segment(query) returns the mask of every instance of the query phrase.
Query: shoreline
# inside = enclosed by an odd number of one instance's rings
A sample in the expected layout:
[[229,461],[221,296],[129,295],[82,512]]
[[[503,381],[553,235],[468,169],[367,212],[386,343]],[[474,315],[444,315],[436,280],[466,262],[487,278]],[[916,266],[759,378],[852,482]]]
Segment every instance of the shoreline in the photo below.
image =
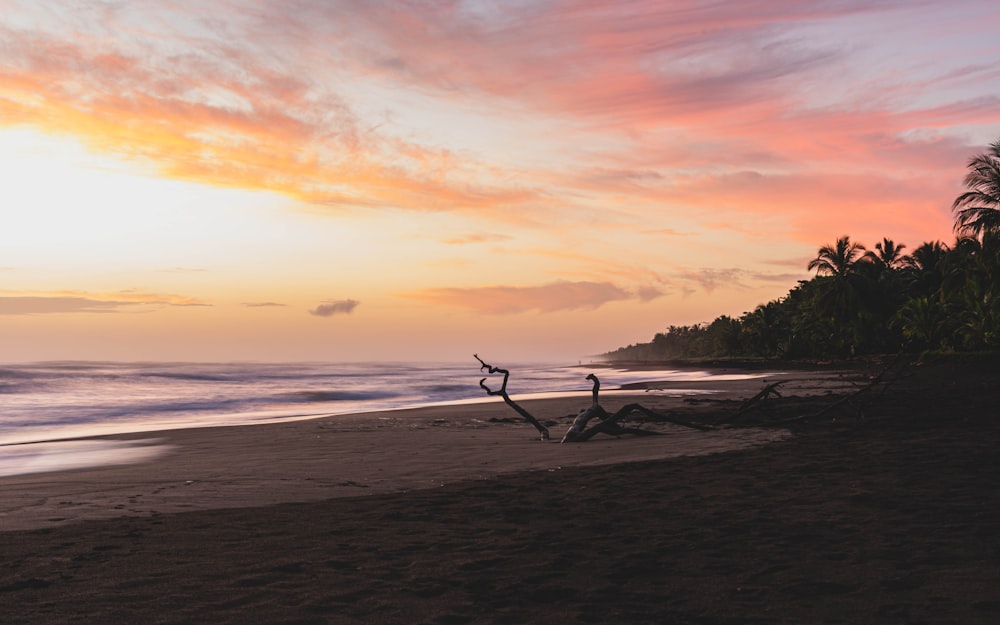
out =
[[[443,385],[454,390],[448,393],[420,381],[432,379],[436,372],[423,365],[402,384],[391,375],[380,381],[394,388],[386,392],[376,380],[388,370],[372,364],[357,370],[311,370],[312,365],[295,365],[306,378],[303,382],[275,388],[271,382],[274,365],[257,365],[264,369],[216,368],[177,373],[175,364],[138,364],[110,373],[98,367],[91,373],[99,379],[95,394],[106,393],[108,398],[123,394],[125,399],[109,408],[95,401],[74,401],[73,393],[91,396],[91,389],[74,389],[72,381],[49,368],[24,374],[41,378],[40,389],[49,384],[59,397],[14,392],[9,411],[0,410],[0,449],[13,444],[47,442],[133,432],[236,425],[254,425],[368,412],[487,402],[494,400],[480,391],[476,372],[445,370]],[[560,366],[551,371],[529,367],[527,373],[516,369],[511,393],[519,402],[548,397],[590,397],[590,382],[572,371],[573,367]],[[586,368],[600,373],[607,396],[632,382],[656,377],[655,368],[638,373],[630,368],[593,366]],[[663,371],[665,378],[693,377],[695,387],[706,382],[698,377],[713,377],[714,370],[700,368]],[[134,397],[128,397],[127,381],[134,380],[141,386],[151,379],[156,383]],[[180,388],[171,388],[160,380],[183,380]],[[313,380],[320,379],[340,391],[332,392]],[[46,409],[45,402],[53,402],[64,407]],[[105,421],[100,414],[109,409],[111,418]],[[763,372],[734,374],[759,377]],[[294,379],[294,375],[280,376],[276,379]],[[0,474],[4,459],[0,453]],[[244,408],[239,402],[250,399]],[[206,402],[206,394],[216,398]]]
[[[105,445],[95,452],[148,453],[138,461],[0,476],[0,532],[61,526],[89,520],[127,516],[149,516],[203,509],[245,507],[409,491],[469,480],[491,479],[523,471],[545,471],[577,466],[608,465],[727,451],[778,440],[788,435],[784,430],[738,429],[703,433],[667,424],[644,426],[666,435],[646,437],[601,437],[581,445],[560,445],[558,441],[586,400],[575,397],[524,401],[523,405],[549,424],[554,440],[541,442],[536,431],[501,402],[415,408],[314,418],[267,424],[179,429],[126,433],[59,441],[68,445]],[[612,410],[633,400],[664,411],[667,405],[680,406],[684,399],[646,394],[623,394],[610,397],[601,403]]]
[[[446,409],[457,406],[500,405],[500,398],[483,396],[367,410],[338,412],[320,411],[311,413],[261,417],[248,421],[219,422],[229,418],[226,414],[208,416],[205,425],[154,423],[129,423],[85,424],[64,428],[59,432],[15,436],[9,434],[0,445],[0,452],[19,447],[77,441],[111,439],[122,436],[144,434],[148,437],[176,430],[193,430],[226,427],[260,426],[320,419],[364,419],[368,415],[387,413],[405,414],[411,411]],[[794,390],[800,394],[814,394],[802,383],[816,382],[824,392],[836,391],[845,386],[844,380],[857,373],[844,369],[804,370],[782,369],[777,370],[765,369],[756,372],[762,375],[746,378],[740,373],[731,373],[726,369],[705,368],[712,377],[695,380],[653,380],[624,384],[603,390],[601,396],[607,401],[625,403],[624,398],[634,395],[630,400],[697,399],[709,396],[716,398],[747,398],[759,391],[767,379],[764,375],[770,373],[771,380],[780,377],[800,383]],[[592,392],[580,389],[563,391],[512,393],[512,398],[521,403],[532,403],[556,400],[565,402],[573,414],[587,406]],[[10,475],[5,469],[4,459],[0,456],[0,478]],[[646,371],[661,370],[663,366],[650,366]],[[667,407],[677,407],[675,401]],[[685,370],[700,369],[686,366]]]
[[[556,444],[579,411],[589,405],[589,394],[574,394],[520,402],[550,427],[554,440],[543,444],[535,431],[498,398],[485,398],[469,402],[347,414],[325,415],[259,424],[135,431],[54,440],[8,447],[6,464],[0,464],[0,487],[6,496],[0,501],[0,532],[42,528],[125,515],[147,516],[201,509],[253,506],[429,488],[468,479],[490,479],[510,473],[597,464],[608,465],[733,450],[782,439],[787,431],[745,429],[703,433],[667,424],[649,424],[645,427],[668,435],[642,438],[600,436],[582,446]],[[740,402],[761,390],[765,378],[701,381],[702,395],[675,394],[669,386],[699,386],[689,382],[666,382],[654,389],[610,392],[603,395],[602,405],[611,410],[634,401],[660,413],[677,413],[723,402]],[[813,396],[840,391],[854,382],[850,375],[807,372],[781,373],[791,394]]]

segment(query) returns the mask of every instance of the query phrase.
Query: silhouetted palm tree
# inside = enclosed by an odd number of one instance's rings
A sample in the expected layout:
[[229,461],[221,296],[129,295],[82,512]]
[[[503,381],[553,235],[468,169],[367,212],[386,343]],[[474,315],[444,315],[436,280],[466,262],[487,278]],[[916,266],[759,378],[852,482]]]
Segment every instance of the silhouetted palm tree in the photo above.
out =
[[964,184],[969,190],[955,199],[952,207],[955,214],[955,230],[958,235],[978,236],[985,232],[1000,232],[1000,139],[991,144],[987,152],[973,157],[967,165],[969,171],[964,180]]
[[940,271],[940,265],[950,249],[947,245],[939,241],[933,242],[926,242],[916,248],[913,253],[903,258],[902,261],[904,266],[913,270],[927,273]]
[[958,240],[944,262],[942,291],[953,316],[962,323],[959,330],[964,348],[976,350],[987,348],[994,349],[1000,346],[1000,231],[984,231],[981,238],[966,237]]
[[883,241],[875,244],[876,252],[872,251],[868,251],[863,258],[872,261],[882,269],[888,269],[892,270],[900,268],[904,263],[904,257],[901,251],[907,246],[904,244],[895,245],[894,241],[883,237]]
[[858,259],[865,251],[863,244],[852,242],[846,235],[837,239],[835,244],[821,247],[816,258],[807,265],[808,270],[816,269],[817,274],[829,274],[815,279],[819,288],[818,312],[829,316],[833,323],[834,333],[829,338],[830,348],[841,353],[854,353],[858,343],[858,314],[861,307],[864,277],[857,271]]
[[949,319],[942,304],[935,298],[924,297],[909,299],[898,311],[893,320],[893,325],[901,329],[903,336],[911,342],[911,347],[918,349],[937,348],[944,347],[950,332],[948,327]]
[[941,287],[944,276],[944,266],[950,250],[948,246],[939,241],[922,243],[909,255],[903,258],[903,270],[908,292],[914,297],[934,295]]
[[851,273],[858,256],[865,252],[865,247],[859,243],[850,242],[850,238],[846,235],[839,238],[833,246],[827,245],[821,247],[816,258],[809,262],[806,269],[811,270],[815,269],[818,274],[827,274],[839,278],[844,278]]

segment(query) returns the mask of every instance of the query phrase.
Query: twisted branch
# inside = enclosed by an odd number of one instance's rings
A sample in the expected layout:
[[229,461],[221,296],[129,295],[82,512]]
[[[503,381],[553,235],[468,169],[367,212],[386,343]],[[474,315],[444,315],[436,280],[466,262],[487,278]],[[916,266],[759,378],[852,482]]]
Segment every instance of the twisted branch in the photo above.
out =
[[509,379],[510,374],[509,370],[487,364],[476,354],[473,355],[481,364],[481,370],[487,370],[489,374],[502,373],[504,376],[502,384],[499,390],[492,390],[485,384],[486,378],[482,378],[479,384],[486,392],[490,396],[501,396],[507,405],[508,405],[539,431],[541,435],[541,440],[546,441],[550,438],[548,429],[526,410],[520,406],[510,398],[506,390],[507,383]]

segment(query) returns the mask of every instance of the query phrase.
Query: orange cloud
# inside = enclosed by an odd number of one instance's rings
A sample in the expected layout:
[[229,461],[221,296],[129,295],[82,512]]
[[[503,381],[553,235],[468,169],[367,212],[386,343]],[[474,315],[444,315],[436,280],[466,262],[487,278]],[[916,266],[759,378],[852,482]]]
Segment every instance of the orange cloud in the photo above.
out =
[[512,237],[507,235],[492,233],[475,233],[443,240],[444,243],[451,245],[460,245],[486,243],[493,243],[510,240]]
[[[7,62],[0,83],[0,97],[6,102],[0,124],[32,124],[49,132],[75,136],[99,152],[141,158],[169,176],[221,186],[276,191],[309,202],[338,206],[394,207],[447,210],[525,202],[536,194],[522,185],[474,182],[476,164],[457,160],[446,150],[432,149],[366,129],[336,94],[319,95],[292,78],[279,79],[234,51],[243,72],[229,74],[215,64],[181,58],[170,67],[156,67],[164,58],[141,63],[139,53],[92,51],[93,42],[77,46],[5,30],[16,53]],[[212,93],[223,94],[221,103],[212,102]]]

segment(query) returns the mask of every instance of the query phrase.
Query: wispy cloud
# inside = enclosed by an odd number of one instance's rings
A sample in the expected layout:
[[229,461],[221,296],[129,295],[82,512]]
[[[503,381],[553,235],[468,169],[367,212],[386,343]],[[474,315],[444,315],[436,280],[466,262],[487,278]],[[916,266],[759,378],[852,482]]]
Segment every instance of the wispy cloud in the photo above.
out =
[[[95,150],[146,160],[166,175],[220,186],[277,191],[308,202],[330,206],[451,210],[527,201],[536,192],[521,184],[499,183],[478,175],[479,166],[468,156],[457,160],[449,150],[419,144],[379,131],[374,120],[361,120],[340,94],[340,85],[296,78],[302,69],[289,66],[276,69],[249,48],[241,48],[161,24],[166,29],[157,39],[104,36],[59,39],[52,33],[0,28],[6,42],[0,93],[8,104],[3,123],[28,123],[52,132],[76,135]],[[189,53],[177,55],[157,48],[156,40],[165,41],[183,41]],[[283,41],[288,57],[304,63],[298,41]],[[127,17],[127,9],[108,20]]]
[[706,293],[712,293],[721,285],[733,288],[746,288],[741,280],[745,277],[745,272],[739,269],[732,268],[728,269],[704,269],[686,272],[683,276],[685,279],[696,283],[702,287]]
[[281,303],[271,302],[246,302],[242,304],[244,307],[255,308],[278,307],[285,307],[286,305]]
[[682,284],[682,291],[689,295],[697,291],[696,286],[701,288],[705,292],[710,294],[719,289],[746,289],[761,283],[770,284],[793,284],[798,280],[809,278],[807,272],[796,273],[755,271],[743,268],[701,268],[699,269],[684,269],[677,271],[673,277]]
[[342,314],[351,314],[361,302],[351,299],[344,300],[329,300],[322,303],[313,309],[309,310],[310,314],[315,316],[326,317]]
[[660,288],[653,286],[646,285],[640,287],[636,290],[636,294],[639,300],[643,302],[650,302],[663,296],[667,293]]
[[450,245],[461,245],[487,243],[493,243],[511,240],[513,237],[504,234],[494,233],[477,233],[444,239],[443,242]]
[[610,302],[637,299],[647,302],[663,294],[654,287],[645,287],[634,293],[608,282],[578,281],[560,281],[538,286],[492,286],[467,288],[457,287],[431,288],[404,294],[408,298],[439,305],[465,308],[488,314],[513,314],[534,311],[545,313],[574,310],[593,310]]
[[60,296],[51,297],[37,296],[0,296],[0,315],[46,314],[53,313],[103,313],[116,312],[123,306],[129,305],[129,303],[96,300],[82,297]]
[[146,293],[135,291],[125,291],[109,294],[92,294],[68,291],[47,293],[0,295],[0,314],[13,315],[68,313],[113,313],[140,306],[208,306],[208,304],[196,299],[182,296]]
[[[169,9],[107,4],[98,11],[65,5],[71,30],[42,20],[11,21],[0,33],[6,44],[0,65],[0,95],[6,103],[2,124],[27,124],[79,137],[96,150],[143,159],[170,176],[228,187],[274,190],[320,206],[475,212],[499,221],[538,210],[558,211],[630,200],[707,204],[727,185],[742,211],[742,191],[754,192],[741,173],[765,168],[762,188],[770,198],[781,197],[782,179],[815,183],[833,196],[859,194],[906,177],[904,187],[933,204],[945,201],[937,171],[967,158],[969,129],[998,124],[998,97],[983,87],[997,72],[987,49],[965,55],[979,63],[937,60],[941,67],[915,56],[935,24],[910,22],[885,43],[851,35],[883,20],[906,18],[914,3],[817,0],[800,3],[621,3],[608,0],[493,5],[434,3],[411,5],[305,0],[292,13],[277,5],[172,3]],[[450,121],[472,108],[503,124],[515,136],[490,139],[528,144],[553,156],[514,162],[471,141],[447,140],[421,132],[421,111]],[[971,11],[943,14],[958,24],[987,21]],[[394,93],[381,107],[366,104],[365,91]],[[770,205],[771,213],[799,214],[801,203]],[[819,224],[797,219],[789,227],[811,233]],[[879,53],[894,44],[914,51],[914,55]],[[447,240],[455,244],[482,242],[472,236]],[[751,198],[749,210],[769,205]],[[914,223],[928,213],[921,205]]]
[[204,268],[190,267],[173,267],[171,268],[158,270],[159,272],[164,273],[184,274],[193,273],[202,273],[208,271]]
[[691,235],[688,233],[669,228],[662,228],[660,229],[651,229],[642,231],[642,234],[653,236],[685,237]]

